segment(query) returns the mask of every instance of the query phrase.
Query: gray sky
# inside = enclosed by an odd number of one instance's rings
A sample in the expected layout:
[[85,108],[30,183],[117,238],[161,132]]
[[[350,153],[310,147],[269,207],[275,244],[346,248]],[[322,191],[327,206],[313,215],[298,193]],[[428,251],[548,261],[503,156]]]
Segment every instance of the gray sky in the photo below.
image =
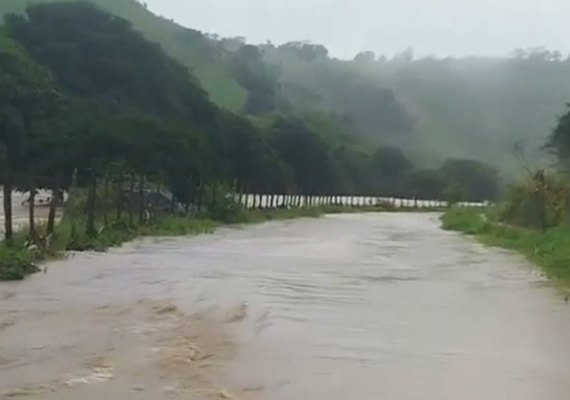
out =
[[390,55],[411,46],[418,55],[488,55],[507,55],[513,48],[541,46],[561,50],[564,55],[570,52],[570,0],[145,0],[153,12],[175,20],[184,26],[223,36],[244,36],[252,43],[263,43],[269,40],[276,44],[297,40],[307,40],[326,45],[335,57],[351,58],[359,51],[372,50],[378,53]]

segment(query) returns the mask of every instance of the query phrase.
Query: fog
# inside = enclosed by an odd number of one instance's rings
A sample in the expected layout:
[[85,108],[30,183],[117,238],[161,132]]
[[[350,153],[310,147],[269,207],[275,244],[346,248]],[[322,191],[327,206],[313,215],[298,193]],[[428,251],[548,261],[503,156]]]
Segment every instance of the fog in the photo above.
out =
[[151,10],[186,26],[224,36],[243,36],[253,43],[263,43],[268,40],[277,43],[299,40],[308,40],[326,45],[337,58],[351,58],[359,51],[370,50],[389,55],[412,46],[418,55],[474,55],[499,56],[508,54],[515,48],[541,46],[560,50],[565,54],[570,52],[570,45],[566,39],[570,34],[570,26],[567,22],[567,17],[570,13],[570,2],[564,0],[286,0],[146,0]]

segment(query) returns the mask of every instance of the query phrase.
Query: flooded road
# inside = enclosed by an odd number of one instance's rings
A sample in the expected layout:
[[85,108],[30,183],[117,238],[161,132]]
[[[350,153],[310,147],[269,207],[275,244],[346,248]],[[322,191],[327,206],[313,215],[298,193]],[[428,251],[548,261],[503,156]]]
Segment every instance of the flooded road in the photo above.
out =
[[207,237],[145,240],[105,254],[83,254],[50,265],[48,271],[20,284],[0,284],[0,398],[65,399],[211,399],[220,398],[280,400],[375,400],[379,399],[478,400],[567,400],[570,396],[570,308],[533,267],[520,257],[501,250],[486,248],[461,235],[442,231],[436,214],[387,214],[347,215],[264,224],[240,229],[227,228]]

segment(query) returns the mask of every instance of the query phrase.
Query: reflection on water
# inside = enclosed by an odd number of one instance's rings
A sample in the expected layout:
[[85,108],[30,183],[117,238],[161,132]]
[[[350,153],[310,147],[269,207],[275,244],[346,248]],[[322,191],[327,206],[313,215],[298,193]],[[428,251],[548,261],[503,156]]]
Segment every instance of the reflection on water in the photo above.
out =
[[[36,366],[46,367],[50,361],[63,371],[74,347],[86,346],[73,338],[96,343],[107,340],[99,327],[91,330],[82,325],[97,320],[94,310],[110,307],[119,309],[140,300],[171,303],[188,312],[205,314],[237,307],[245,313],[224,328],[229,330],[237,349],[224,369],[238,398],[278,400],[300,399],[361,400],[392,399],[475,400],[534,399],[564,400],[570,397],[570,309],[530,265],[519,257],[500,250],[485,248],[459,235],[441,231],[435,214],[336,215],[319,219],[272,223],[239,229],[225,229],[211,236],[138,242],[105,255],[83,254],[51,266],[49,273],[20,284],[0,285],[0,392],[16,371],[40,382],[46,373]],[[140,393],[124,393],[121,398],[142,398]],[[61,349],[72,348],[69,356]],[[121,379],[115,367],[115,380]]]

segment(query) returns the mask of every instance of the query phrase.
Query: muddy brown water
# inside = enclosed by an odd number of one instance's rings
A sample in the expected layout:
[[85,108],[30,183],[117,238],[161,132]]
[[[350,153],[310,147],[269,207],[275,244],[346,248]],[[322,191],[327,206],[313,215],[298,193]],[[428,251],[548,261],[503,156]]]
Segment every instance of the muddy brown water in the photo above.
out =
[[534,267],[515,254],[481,246],[469,238],[440,230],[436,214],[396,214],[341,215],[266,224],[237,229],[227,228],[205,237],[143,240],[105,254],[81,254],[49,265],[49,270],[22,283],[0,284],[0,398],[65,399],[207,399],[222,398],[284,400],[365,400],[388,399],[479,400],[532,399],[565,400],[570,398],[570,307]]

